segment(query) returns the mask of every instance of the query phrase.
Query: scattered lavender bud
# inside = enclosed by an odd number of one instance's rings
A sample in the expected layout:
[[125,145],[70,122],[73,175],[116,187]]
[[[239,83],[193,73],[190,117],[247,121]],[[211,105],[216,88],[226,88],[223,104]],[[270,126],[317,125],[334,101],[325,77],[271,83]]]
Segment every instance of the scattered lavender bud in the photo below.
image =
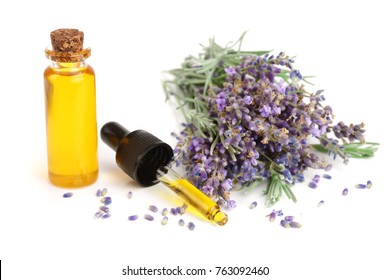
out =
[[348,193],[348,188],[346,188],[342,191],[342,195],[346,196]]
[[289,226],[292,228],[300,228],[303,226],[301,224],[295,221],[291,221],[290,223],[289,221]]
[[148,214],[146,214],[144,215],[144,219],[145,219],[149,221],[153,221],[154,219],[154,217]]
[[313,182],[318,183],[319,183],[320,179],[320,175],[317,174],[317,176],[316,174],[312,180]]
[[365,189],[368,187],[364,184],[358,184],[354,186],[357,188],[360,189]]
[[178,214],[183,215],[185,214],[186,210],[185,208],[181,207],[179,207],[175,208],[177,209]]
[[166,209],[165,207],[162,211],[162,215],[165,216],[167,215],[168,211],[167,207]]
[[130,190],[127,195],[127,198],[130,199],[132,198],[133,194]]
[[95,213],[94,217],[98,219],[102,217],[104,213],[105,212],[99,211]]
[[98,189],[96,192],[96,196],[99,197],[101,196],[101,189]]
[[105,213],[102,217],[102,219],[107,219],[111,217],[111,214],[109,213]]
[[288,222],[290,222],[294,220],[294,217],[292,216],[285,216],[284,220]]
[[106,206],[110,205],[112,202],[112,201],[111,197],[110,197],[106,196],[108,197],[104,197],[99,201],[102,203]]
[[290,228],[289,222],[287,222],[287,221],[282,219],[280,222],[280,225],[285,228]]
[[270,222],[274,222],[274,221],[276,217],[276,213],[273,211],[268,215],[266,216],[268,217]]
[[71,192],[66,192],[68,193],[64,193],[63,196],[65,198],[69,198],[73,196],[73,193]]
[[107,188],[103,188],[101,192],[101,196],[103,196],[103,197],[107,195]]
[[178,223],[179,223],[180,226],[184,226],[185,224],[184,220],[182,219],[180,219]]
[[149,210],[155,213],[159,212],[158,211],[158,207],[157,207],[154,205],[150,205],[149,208]]
[[249,207],[251,209],[252,209],[256,208],[257,204],[257,202],[255,201],[251,203]]
[[323,204],[324,206],[324,200],[322,200],[318,203],[318,207],[322,206]]
[[106,213],[110,213],[110,209],[106,206],[100,206],[99,208],[102,212]]
[[171,208],[171,214],[175,215],[179,214],[178,213],[176,208]]
[[332,165],[330,164],[329,164],[325,167],[325,171],[327,171],[327,172],[331,170],[332,169]]
[[372,187],[372,183],[369,179],[367,182],[367,189],[370,189]]
[[313,189],[316,189],[318,187],[316,183],[312,181],[310,182],[309,182],[308,186]]
[[132,215],[128,217],[129,222],[130,221],[134,221],[138,219],[138,215]]
[[327,179],[331,179],[332,177],[328,174],[323,174],[323,178]]
[[195,229],[195,224],[191,222],[189,222],[188,225],[189,230],[191,230],[191,231]]
[[282,210],[273,210],[273,213],[274,211],[276,215],[279,216],[283,216],[284,214]]
[[166,216],[162,219],[161,223],[162,225],[166,225],[168,221],[168,217]]

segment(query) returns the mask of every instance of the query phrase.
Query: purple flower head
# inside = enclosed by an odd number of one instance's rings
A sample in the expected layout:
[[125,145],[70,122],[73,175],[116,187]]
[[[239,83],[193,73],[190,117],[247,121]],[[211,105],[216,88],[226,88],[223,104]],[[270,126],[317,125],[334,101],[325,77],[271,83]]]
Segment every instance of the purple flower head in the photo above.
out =
[[231,66],[228,67],[224,69],[227,74],[227,75],[233,77],[236,73],[237,75],[237,72],[235,68]]
[[228,209],[229,208],[235,208],[236,206],[236,201],[234,200],[229,199],[227,202]]
[[226,179],[221,185],[221,186],[224,191],[228,191],[232,189],[232,184],[233,184],[231,179]]

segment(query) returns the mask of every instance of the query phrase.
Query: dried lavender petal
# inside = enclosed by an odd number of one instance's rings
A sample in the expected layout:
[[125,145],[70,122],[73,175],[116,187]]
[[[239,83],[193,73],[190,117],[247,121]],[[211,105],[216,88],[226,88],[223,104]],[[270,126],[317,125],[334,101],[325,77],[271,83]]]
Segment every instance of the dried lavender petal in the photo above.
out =
[[332,178],[331,175],[327,174],[323,174],[323,176],[322,177],[326,179],[331,179]]
[[101,189],[98,189],[96,192],[96,196],[99,197],[101,196]]
[[149,221],[153,221],[154,219],[154,217],[152,215],[146,214],[144,215],[144,219],[145,219]]
[[290,228],[289,222],[287,221],[282,219],[280,222],[280,225],[285,228]]
[[162,215],[165,216],[167,215],[168,211],[167,207],[166,209],[165,207],[162,211]]
[[102,212],[106,213],[110,213],[110,209],[106,206],[100,206],[99,208]]
[[100,218],[105,219],[107,219],[111,217],[111,214],[110,213],[106,213]]
[[257,207],[257,202],[255,201],[251,203],[249,207],[251,209],[253,209]]
[[195,229],[195,224],[193,222],[189,222],[188,225],[189,230],[191,230],[191,231]]
[[149,205],[149,210],[155,213],[159,212],[158,211],[158,207],[157,207],[154,205]]
[[101,218],[104,214],[104,212],[100,211],[99,211],[95,213],[94,217],[98,219],[99,218]]
[[357,188],[360,189],[365,189],[368,187],[364,184],[358,184],[354,186]]
[[285,218],[285,221],[290,222],[294,220],[294,216],[285,216],[284,220]]
[[161,223],[162,225],[166,225],[168,221],[168,217],[165,216],[162,220]]
[[372,183],[371,180],[368,180],[366,186],[367,184],[367,189],[370,189],[372,187]]
[[342,191],[342,195],[346,196],[348,193],[348,188],[346,188]]
[[180,219],[178,223],[179,223],[180,226],[184,226],[185,224],[184,220],[182,219]]
[[134,221],[138,219],[138,215],[132,215],[128,217],[129,222],[130,221]]
[[289,221],[289,226],[292,228],[300,228],[303,226],[301,224],[295,221],[291,221],[290,223]]
[[318,186],[317,185],[314,181],[310,181],[312,182],[309,182],[308,186],[313,189],[316,189]]
[[127,198],[130,199],[132,198],[133,194],[130,190],[127,195]]
[[71,192],[66,192],[68,193],[64,193],[63,196],[65,198],[69,198],[73,196],[73,193]]
[[101,196],[103,196],[103,197],[107,195],[107,188],[103,188],[101,192]]
[[316,174],[312,180],[313,182],[318,183],[319,183],[320,179],[320,175]]

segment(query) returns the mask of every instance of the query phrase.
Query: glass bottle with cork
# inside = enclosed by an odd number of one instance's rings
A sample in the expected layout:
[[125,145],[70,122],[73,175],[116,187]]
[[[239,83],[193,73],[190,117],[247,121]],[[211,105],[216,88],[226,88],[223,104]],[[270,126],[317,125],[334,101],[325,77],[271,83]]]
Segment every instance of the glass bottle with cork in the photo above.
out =
[[50,33],[52,49],[45,49],[46,56],[51,62],[44,73],[46,123],[48,170],[50,181],[55,185],[65,187],[80,187],[92,184],[97,180],[98,173],[96,105],[95,74],[93,68],[86,63],[86,59],[91,55],[91,48],[83,48],[84,33],[76,29],[58,29]]

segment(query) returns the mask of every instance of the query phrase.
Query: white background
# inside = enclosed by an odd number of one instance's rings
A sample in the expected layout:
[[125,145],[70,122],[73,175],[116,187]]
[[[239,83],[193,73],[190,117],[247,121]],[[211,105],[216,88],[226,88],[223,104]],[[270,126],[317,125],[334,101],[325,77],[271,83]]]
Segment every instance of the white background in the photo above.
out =
[[[183,268],[203,268],[214,271],[203,277],[187,277],[194,279],[215,279],[216,266],[268,266],[271,274],[263,279],[388,279],[389,229],[388,225],[389,203],[387,144],[388,120],[388,35],[389,19],[385,1],[334,1],[169,1],[18,1],[1,1],[0,8],[0,43],[1,65],[0,69],[1,119],[0,156],[1,160],[0,225],[0,255],[3,279],[152,279],[146,276],[130,277],[121,275],[123,268],[144,266],[150,268],[175,267],[179,265]],[[299,202],[282,201],[275,208],[293,216],[304,225],[298,230],[281,228],[277,222],[271,223],[264,217],[272,210],[264,207],[263,186],[247,194],[236,192],[231,195],[239,202],[237,208],[228,212],[230,219],[225,227],[216,227],[188,212],[183,218],[196,224],[194,232],[176,225],[178,218],[171,216],[166,227],[160,226],[160,215],[153,223],[142,219],[128,223],[127,215],[148,213],[147,206],[152,203],[162,208],[180,205],[181,201],[162,185],[146,189],[138,187],[116,167],[113,152],[99,140],[100,178],[92,187],[76,190],[73,199],[62,199],[65,190],[50,185],[47,178],[43,84],[43,70],[48,64],[43,51],[49,43],[49,31],[65,27],[79,28],[85,32],[86,40],[93,52],[89,62],[94,68],[97,78],[97,104],[99,129],[106,121],[116,120],[130,129],[145,129],[174,146],[171,131],[178,132],[180,120],[170,104],[165,102],[161,85],[162,71],[179,66],[185,56],[200,52],[199,43],[207,44],[208,38],[215,36],[220,45],[237,39],[243,31],[248,30],[242,49],[283,51],[296,56],[296,66],[303,75],[314,75],[315,89],[325,89],[328,104],[333,107],[337,121],[366,122],[367,140],[382,143],[377,156],[369,160],[353,160],[346,166],[337,161],[331,173],[333,180],[322,179],[317,190],[308,189],[307,184],[313,175],[322,172],[308,171],[306,182],[293,188]],[[112,200],[113,217],[108,220],[95,220],[91,218],[100,204],[94,194],[101,187],[107,187]],[[356,190],[354,184],[365,183],[369,178],[374,182],[372,190]],[[345,198],[340,193],[346,186],[351,190]],[[251,211],[248,207],[253,200],[260,205]],[[125,197],[130,189],[134,194],[131,201]],[[322,198],[326,204],[318,209],[317,204]],[[259,279],[259,276],[245,276],[244,279]]]

